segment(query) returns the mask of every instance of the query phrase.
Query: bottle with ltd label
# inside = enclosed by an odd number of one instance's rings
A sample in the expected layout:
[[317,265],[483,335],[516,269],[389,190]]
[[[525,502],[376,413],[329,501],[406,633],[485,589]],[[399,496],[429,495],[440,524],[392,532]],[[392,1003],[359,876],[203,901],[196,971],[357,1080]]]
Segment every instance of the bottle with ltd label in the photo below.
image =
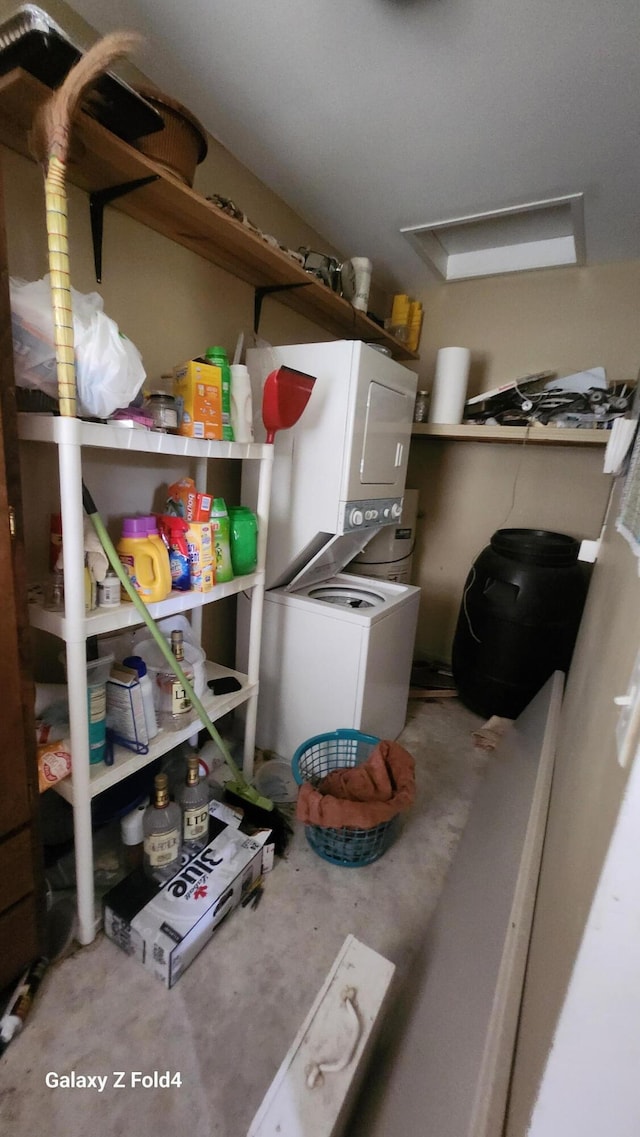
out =
[[197,852],[208,843],[209,825],[209,813],[208,804],[209,796],[208,783],[199,775],[199,760],[196,754],[188,758],[186,781],[175,793],[180,808],[182,820],[182,838],[184,847],[187,852]]
[[170,800],[167,774],[156,774],[154,781],[154,799],[145,811],[143,819],[143,859],[145,872],[154,879],[165,882],[179,870],[181,862],[181,816],[179,806]]
[[[163,670],[157,674],[157,683],[160,693],[159,708],[161,713],[170,716],[174,719],[191,710],[191,702],[180,679],[173,671]],[[194,672],[185,659],[184,649],[183,632],[175,629],[171,634],[171,648],[172,652],[190,683],[193,684],[194,678]]]

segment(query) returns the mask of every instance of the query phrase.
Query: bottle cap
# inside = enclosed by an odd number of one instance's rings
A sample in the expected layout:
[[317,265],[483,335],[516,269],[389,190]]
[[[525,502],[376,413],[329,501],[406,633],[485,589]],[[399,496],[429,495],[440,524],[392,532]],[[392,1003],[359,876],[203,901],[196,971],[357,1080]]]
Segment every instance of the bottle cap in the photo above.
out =
[[148,518],[124,518],[122,524],[122,533],[123,537],[147,537],[147,526]]
[[121,818],[121,837],[123,844],[130,846],[141,844],[144,836],[143,831],[143,820],[145,808],[149,803],[149,799],[147,799],[135,809]]
[[136,671],[140,679],[147,674],[147,666],[144,660],[138,656],[129,656],[123,660],[123,665]]

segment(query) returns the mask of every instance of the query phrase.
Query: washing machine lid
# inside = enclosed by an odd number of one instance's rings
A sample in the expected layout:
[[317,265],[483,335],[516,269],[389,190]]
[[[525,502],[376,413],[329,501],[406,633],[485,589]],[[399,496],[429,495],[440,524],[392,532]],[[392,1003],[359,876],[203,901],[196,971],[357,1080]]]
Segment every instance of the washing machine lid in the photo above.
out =
[[322,534],[325,540],[319,549],[316,544],[313,554],[302,565],[297,561],[294,569],[295,573],[284,586],[286,592],[292,592],[330,580],[343,570],[371,538],[376,529],[369,528],[365,532],[361,531],[338,535]]

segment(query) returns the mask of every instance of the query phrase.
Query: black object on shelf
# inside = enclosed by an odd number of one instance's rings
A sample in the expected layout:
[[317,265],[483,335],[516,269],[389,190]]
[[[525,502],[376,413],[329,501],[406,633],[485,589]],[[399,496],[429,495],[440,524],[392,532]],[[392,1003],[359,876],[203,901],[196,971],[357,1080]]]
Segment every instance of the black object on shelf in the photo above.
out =
[[[57,88],[83,53],[54,22],[45,11],[35,5],[25,3],[0,28],[0,76],[16,68],[21,68],[52,89]],[[164,129],[164,121],[160,113],[126,83],[108,71],[97,80],[95,85],[83,100],[83,109],[110,131],[125,141],[129,142]]]

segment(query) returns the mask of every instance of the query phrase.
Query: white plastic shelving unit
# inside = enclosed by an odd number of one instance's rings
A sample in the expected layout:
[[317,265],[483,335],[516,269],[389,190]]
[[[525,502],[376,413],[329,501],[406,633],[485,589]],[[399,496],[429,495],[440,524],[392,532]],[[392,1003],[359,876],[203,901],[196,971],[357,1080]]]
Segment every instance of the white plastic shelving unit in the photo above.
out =
[[192,626],[200,638],[203,606],[242,591],[251,593],[250,645],[246,675],[209,661],[207,678],[233,674],[241,683],[241,688],[229,695],[214,697],[208,693],[202,700],[213,722],[239,705],[246,705],[243,764],[245,776],[251,778],[253,771],[264,582],[264,572],[273,454],[272,445],[209,442],[46,415],[20,414],[19,431],[21,440],[57,446],[62,519],[65,590],[65,612],[52,612],[36,604],[30,604],[30,623],[59,637],[66,645],[70,724],[73,774],[55,787],[73,807],[77,884],[78,938],[83,945],[92,942],[100,922],[95,913],[91,811],[92,798],[147,765],[200,729],[196,713],[189,714],[178,730],[161,730],[152,740],[147,754],[141,755],[122,747],[115,747],[113,765],[90,765],[86,684],[86,638],[144,623],[132,603],[123,603],[120,608],[84,613],[84,557],[82,483],[83,450],[90,447],[116,452],[126,450],[153,456],[178,456],[188,461],[198,489],[205,491],[208,463],[219,458],[259,462],[258,501],[258,562],[256,572],[216,586],[210,593],[176,593],[164,601],[148,606],[154,620],[190,610]]

